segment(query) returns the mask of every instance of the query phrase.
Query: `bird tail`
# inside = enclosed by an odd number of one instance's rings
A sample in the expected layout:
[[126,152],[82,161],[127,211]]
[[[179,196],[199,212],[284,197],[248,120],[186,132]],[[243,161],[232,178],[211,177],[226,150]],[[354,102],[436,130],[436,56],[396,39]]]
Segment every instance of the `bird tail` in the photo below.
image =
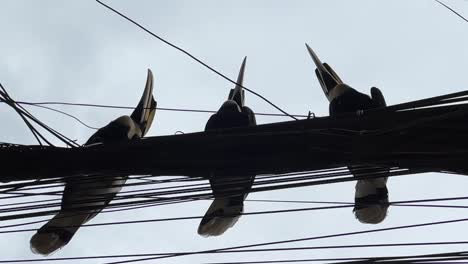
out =
[[201,221],[198,230],[198,234],[205,237],[212,236],[218,236],[223,234],[226,230],[235,225],[238,220],[243,212],[244,205],[243,204],[243,199],[235,199],[227,197],[228,198],[216,198],[212,203],[205,215]]
[[388,191],[386,186],[387,178],[383,177],[384,178],[368,179],[364,179],[358,180],[356,184],[355,199],[355,203],[354,212],[357,219],[362,223],[375,224],[382,222],[386,218],[388,207]]
[[88,218],[89,214],[71,213],[59,213],[47,223],[38,230],[33,236],[30,241],[30,246],[33,253],[46,256],[49,255],[63,247],[70,241],[79,228]]

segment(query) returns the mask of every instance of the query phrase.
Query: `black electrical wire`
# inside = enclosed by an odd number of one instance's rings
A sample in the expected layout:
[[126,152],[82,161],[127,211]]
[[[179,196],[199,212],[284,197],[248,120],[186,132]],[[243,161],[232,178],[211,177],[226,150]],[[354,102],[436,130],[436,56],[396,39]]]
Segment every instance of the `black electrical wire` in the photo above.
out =
[[[50,110],[61,114],[69,117],[73,119],[87,128],[95,130],[100,129],[97,127],[91,126],[77,117],[64,111],[59,110],[51,107],[43,106],[46,105],[60,105],[77,106],[98,107],[102,108],[125,109],[134,109],[134,107],[108,105],[90,104],[78,103],[56,102],[40,102],[36,103],[20,101],[16,101],[17,104],[21,104],[33,106],[42,108]],[[208,113],[213,114],[218,111],[211,110],[190,109],[178,108],[169,108],[157,107],[156,109],[159,111],[168,111],[196,113]],[[260,116],[283,117],[288,116],[284,114],[264,113],[255,113],[255,115]],[[308,118],[308,115],[303,115],[295,114],[291,116],[298,118]],[[5,101],[0,101],[1,102]]]
[[[424,262],[431,261],[430,263],[447,263],[444,261],[451,260],[458,260],[467,259],[468,251],[455,251],[457,252],[438,253],[418,255],[395,256],[381,257],[365,257],[365,260],[356,262],[340,262],[343,263],[367,263],[371,262],[384,263],[420,263]],[[434,262],[438,260],[440,262]]]
[[[307,181],[303,181],[308,179],[303,177],[299,179],[295,179],[295,181],[300,181],[297,183],[290,183],[292,180],[286,181],[286,184],[261,187],[254,187],[259,185],[258,183],[255,185],[251,192],[274,190],[288,188],[295,184],[295,187],[300,187],[312,185],[323,184],[338,182],[355,180],[354,177],[339,178],[335,179],[316,180],[311,182]],[[123,198],[119,198],[113,200],[133,198],[146,198],[150,196],[156,196],[171,195],[193,193],[205,192],[206,193],[201,195],[209,195],[211,192],[210,188],[206,184],[206,187],[198,188],[186,188],[178,189],[170,191],[162,191],[151,193],[140,194],[132,195],[128,195]],[[55,210],[53,211],[43,212],[35,214],[23,214],[20,218],[27,217],[32,217],[41,216],[45,214],[52,214],[56,212]],[[8,216],[1,216],[0,219],[3,220],[14,219],[19,216],[10,215]],[[84,203],[92,201],[98,201],[103,199],[96,197],[96,199],[91,199],[88,201],[83,201]],[[19,209],[3,209],[2,212],[15,211]],[[47,206],[42,205],[35,208],[43,208]],[[32,209],[31,207],[27,207],[28,211]],[[349,175],[349,173],[345,173],[344,175]],[[277,182],[285,182],[284,180]],[[377,175],[371,175],[374,177]]]
[[[242,215],[252,215],[273,214],[280,213],[301,212],[308,211],[325,210],[334,209],[349,208],[354,206],[354,203],[348,203],[335,206],[315,207],[288,209],[274,210],[245,213]],[[135,224],[141,223],[158,222],[175,221],[188,220],[201,219],[203,216],[191,216],[189,217],[166,218],[156,219],[150,219],[129,221],[104,223],[83,225],[80,227],[92,227],[106,225]],[[414,203],[434,200],[436,199],[429,199],[425,200],[401,201],[398,202],[390,203],[390,205],[403,206],[425,207],[458,208],[462,208],[467,209],[467,206],[438,205],[428,205],[402,204],[405,203]],[[0,233],[5,233],[28,232],[36,229],[24,229],[22,230],[11,230],[0,232]],[[23,225],[32,224],[43,222],[47,221],[36,221],[31,223],[23,224],[19,224],[7,226],[1,226],[2,229],[8,227],[15,227]],[[160,205],[173,204],[174,202],[169,201],[168,203],[162,203],[154,205],[153,204],[141,206],[144,207],[150,207]],[[123,211],[128,210],[133,208],[123,208],[125,209],[120,209],[108,211],[108,212]],[[175,201],[177,203],[190,201],[194,201],[196,199],[187,200]],[[459,198],[446,198],[443,200],[453,200]],[[442,200],[441,198],[436,200]],[[466,197],[463,198],[467,199]]]
[[[259,249],[250,249],[238,250],[220,251],[209,253],[212,254],[228,254],[251,253],[267,252],[296,251],[301,251],[305,250],[309,251],[313,250],[334,249],[344,249],[363,248],[400,247],[431,246],[463,245],[468,244],[468,241],[434,241],[430,242],[419,242],[403,243],[359,244],[337,245],[314,246],[304,247],[271,248]],[[44,259],[45,258],[32,259],[0,260],[0,263],[14,263],[29,262],[62,261],[98,259],[121,258],[142,257],[161,256],[185,253],[191,253],[189,252],[168,252],[164,253],[154,253],[132,254],[106,255],[94,256],[72,257],[52,258]]]
[[28,120],[24,117],[22,112],[16,107],[13,101],[9,98],[8,94],[2,84],[0,82],[0,87],[3,91],[4,92],[0,91],[0,102],[5,102],[17,112],[25,123],[27,127],[28,127],[35,138],[37,140],[38,144],[42,146],[42,143],[40,139],[37,131]]
[[[186,194],[182,197],[178,196],[166,198],[155,198],[154,200],[132,201],[120,203],[114,203],[108,207],[133,204],[135,205],[145,203],[149,201],[158,201],[170,199],[193,198],[206,198],[206,196],[212,194],[208,186],[204,188],[198,188],[184,189],[172,191],[166,191],[153,193],[149,195],[159,195],[157,196],[167,195]],[[275,190],[294,187],[300,187],[332,183],[337,182],[341,182],[355,180],[354,177],[348,177],[344,178],[319,180],[317,180],[310,182],[289,183],[280,185],[261,187],[254,187],[251,192]],[[22,214],[1,216],[0,220],[10,220],[48,215],[57,213],[56,209],[55,210],[44,211],[33,213],[28,213]],[[148,193],[143,195],[128,195],[124,198],[119,199],[138,198],[145,198],[149,197]],[[89,202],[107,200],[102,198],[97,197],[94,199],[93,198],[83,201],[83,203]],[[47,208],[46,204],[40,206],[36,206],[36,209]],[[19,209],[10,209],[2,210],[3,212],[16,211]],[[197,195],[185,195],[191,192]],[[380,175],[371,175],[375,178]],[[33,207],[26,208],[30,211]],[[394,176],[398,175],[398,172],[394,175]]]
[[186,253],[181,253],[164,256],[144,258],[123,261],[111,262],[105,264],[117,264],[130,263],[153,260],[165,259],[175,257],[186,256],[191,255],[208,254],[214,252],[231,250],[238,249],[244,249],[254,247],[266,246],[299,242],[301,242],[331,238],[351,236],[365,234],[380,232],[390,231],[430,226],[464,222],[468,221],[468,218],[462,218],[458,219],[454,219],[442,221],[429,222],[418,224],[405,225],[383,228],[341,233],[337,233],[328,235],[316,236],[293,239],[260,243],[251,244],[213,249],[209,250],[197,251]]
[[73,119],[89,129],[98,130],[99,128],[91,126],[87,124],[83,121],[82,120],[75,116],[60,110],[45,106],[36,104],[29,104],[29,105],[37,107],[46,109],[52,111],[56,112],[69,117]]
[[466,22],[468,22],[468,19],[467,19],[462,15],[456,11],[452,8],[447,5],[441,1],[437,0],[434,1],[438,2],[438,3],[443,6],[459,17],[462,19]]
[[[340,176],[349,176],[350,174],[347,169],[339,168],[332,169],[309,172],[304,172],[270,175],[258,175],[254,184],[255,185],[261,185],[284,182],[301,181],[305,180],[316,179]],[[189,190],[184,187],[194,187],[198,186],[200,187],[205,187],[201,189],[193,189],[193,191],[205,191],[210,189],[206,180],[199,178],[183,178],[181,179],[151,180],[152,182],[127,184],[123,185],[113,185],[109,187],[120,187],[124,186],[128,187],[141,185],[145,186],[164,183],[173,183],[200,181],[205,181],[201,184],[177,185],[176,188],[184,188],[182,192],[188,192]],[[36,187],[28,187],[28,183],[10,184],[2,186],[1,188],[18,188],[20,187],[25,191],[44,189],[59,187],[63,186],[63,180],[59,179],[54,179],[52,180],[45,180],[41,183],[33,182],[29,184]],[[92,175],[80,178],[80,182],[90,184],[88,183],[98,182],[109,177],[112,178],[115,176],[109,175],[97,175],[93,176]],[[150,190],[158,190],[170,188],[175,188],[173,187],[163,187],[161,188],[153,188]],[[155,195],[168,194],[172,194],[170,193],[155,193]],[[0,197],[0,199],[8,199],[11,197]],[[38,195],[44,195],[49,193],[42,192]],[[57,194],[57,192],[53,190],[52,194]],[[234,183],[239,182],[234,178]],[[229,181],[228,180],[225,176],[225,181]],[[35,194],[27,194],[31,196]]]
[[269,100],[263,96],[256,92],[243,86],[243,85],[237,83],[215,69],[205,63],[190,53],[183,49],[175,45],[155,34],[140,24],[120,12],[98,0],[95,1],[100,4],[130,22],[154,37],[173,48],[181,52],[197,62],[224,79],[240,87],[260,98],[284,114],[290,117],[295,120],[297,120],[297,118],[289,114],[277,106]]
[[70,139],[43,123],[35,117],[20,105],[15,102],[9,95],[4,87],[0,82],[0,87],[2,91],[0,91],[0,101],[7,103],[11,107],[17,112],[29,128],[40,145],[42,145],[40,138],[48,144],[48,145],[53,146],[32,124],[28,121],[30,120],[41,127],[61,141],[70,147],[74,147],[79,146],[74,141]]
[[[434,201],[445,201],[464,200],[468,199],[468,197],[449,197],[447,198],[442,198],[422,199],[416,200],[398,201],[390,203],[388,205],[403,206],[425,207],[458,208],[468,208],[467,206],[439,205],[425,205],[427,204],[419,205],[413,203],[424,203]],[[254,215],[276,213],[287,213],[291,212],[312,211],[321,210],[336,209],[352,207],[354,206],[354,203],[337,203],[337,206],[313,207],[299,208],[291,209],[273,210],[265,212],[262,211],[258,212],[245,213],[242,215]],[[138,220],[132,221],[103,223],[95,225],[82,225],[85,226],[98,226],[103,225],[124,224],[143,223],[152,222],[171,221],[190,220],[202,218],[201,216],[197,216],[193,217],[186,217],[155,219]],[[11,232],[28,232],[35,229],[27,229],[25,230],[17,230]],[[0,226],[1,229],[6,228],[13,227],[11,226]],[[194,197],[188,197],[192,201],[197,199]],[[182,199],[178,202],[186,202],[186,199]],[[207,199],[207,197],[201,197],[201,199]],[[39,222],[32,222],[26,224],[37,223]],[[5,233],[12,233],[9,231],[5,231]],[[14,226],[19,226],[23,224],[13,225]],[[45,221],[38,221],[41,222],[47,222]],[[149,206],[154,206],[150,204]],[[170,199],[166,201],[170,201]]]
[[[184,217],[160,218],[156,219],[134,220],[113,222],[103,223],[87,224],[78,226],[73,226],[71,225],[66,227],[93,227],[115,225],[137,224],[152,223],[157,222],[178,221],[193,220],[202,219],[204,216],[188,216]],[[260,211],[244,213],[241,215],[262,215],[267,214],[290,213],[295,212],[310,211],[325,210],[334,209],[349,208],[354,205],[338,205],[336,206],[330,206],[316,207],[302,208],[292,209],[274,210]],[[0,234],[4,234],[26,232],[30,232],[38,230],[36,229],[18,229],[16,230],[12,230],[0,231]]]
[[[169,195],[193,193],[204,191],[201,195],[210,195],[210,190],[209,186],[204,188],[196,188],[186,189],[188,188],[172,191],[167,191],[151,193],[145,193],[137,195],[129,195],[118,197],[113,201],[123,200],[122,199],[128,200],[130,198],[144,198],[155,197],[163,195]],[[49,207],[57,206],[58,203],[46,205],[42,204],[38,206],[34,206],[19,208],[13,208],[3,209],[2,212],[11,212],[21,210],[43,209]],[[16,216],[12,215],[0,217],[1,220],[14,219],[18,217],[24,218],[23,217],[39,216],[47,214],[52,214],[56,212],[55,210],[52,211],[42,212],[38,214],[24,214],[20,216],[16,215]],[[94,201],[98,201],[107,200],[104,198],[94,197],[90,199],[82,202],[84,203]],[[148,200],[141,201],[136,201],[124,203],[125,204],[133,203],[135,205],[148,202]],[[108,207],[115,206],[120,206],[122,203],[114,203]],[[283,186],[279,186],[282,188],[288,188],[288,184]],[[180,197],[175,197],[166,199],[180,199]],[[258,188],[255,188],[251,191],[254,192],[258,190]],[[157,199],[152,201],[159,201],[160,198],[155,198]],[[194,196],[186,196],[184,197],[190,198]],[[272,189],[279,189],[277,187]],[[309,185],[310,183],[305,182]],[[348,179],[352,179],[352,177]]]
[[[140,197],[130,197],[133,198],[142,198]],[[438,2],[440,3],[439,0]],[[170,188],[172,187],[167,187]],[[98,2],[100,2],[99,0]],[[146,195],[145,193],[144,195]],[[142,197],[144,197],[143,195]],[[102,4],[102,3],[101,2],[101,4]],[[441,4],[442,4],[442,3],[441,2]],[[104,4],[103,3],[103,5],[104,5]],[[453,11],[453,10],[452,9],[452,11]],[[117,11],[117,13],[118,13],[118,12]],[[120,14],[120,13],[119,12],[119,14]]]
[[[468,206],[458,205],[452,205],[430,204],[413,204],[416,203],[425,203],[433,201],[443,201],[464,200],[468,199],[468,197],[452,197],[448,198],[427,199],[419,200],[399,201],[389,202],[389,206],[412,207],[439,208],[466,209],[468,209]],[[254,201],[270,202],[291,203],[298,204],[296,203],[305,204],[303,203],[309,204],[314,203],[323,204],[346,205],[354,206],[354,203],[346,202],[335,202],[301,201],[292,201],[270,200],[245,200],[248,202]],[[128,208],[124,210],[128,210],[156,206],[163,203],[158,203],[154,204],[150,201],[148,206],[146,202],[142,202],[143,205],[128,205]],[[118,211],[121,209],[114,210],[108,208],[119,208],[123,206],[117,205],[113,205],[104,209],[104,211],[111,212]],[[194,199],[184,199],[180,201],[171,201],[168,203],[176,203],[190,201],[194,201]],[[51,205],[50,204],[45,208],[52,206],[52,207],[59,206],[61,203],[56,203]],[[30,210],[35,208],[26,208],[22,210]],[[11,226],[1,226],[0,228],[5,228]],[[208,199],[212,199],[210,198],[206,198],[202,200]],[[60,199],[56,199],[54,200],[60,201]],[[36,223],[35,221],[30,223]],[[126,207],[127,205],[122,205]]]
[[[18,183],[10,184],[4,184],[0,186],[0,189],[8,189],[17,188],[23,190],[34,190],[48,188],[60,187],[64,185],[64,182],[70,179],[79,179],[81,182],[86,183],[99,182],[104,179],[110,178],[114,178],[116,176],[111,174],[111,175],[96,174],[94,175],[78,176],[68,177],[64,179],[60,178],[50,179],[38,181],[30,181]],[[170,179],[158,180],[152,180],[148,184],[157,184],[172,183],[189,182],[205,180],[205,179],[197,177],[186,177],[182,176],[180,177],[170,177]],[[129,176],[129,180],[136,179],[143,179],[155,176]],[[0,195],[5,193],[9,190],[1,190]],[[137,184],[130,185],[129,183],[124,186],[132,186]],[[111,186],[115,187],[116,185]]]
[[[108,206],[109,207],[119,206],[132,204],[136,205],[151,202],[156,202],[168,200],[173,199],[191,199],[195,198],[199,199],[202,198],[206,198],[211,195],[211,191],[207,188],[202,190],[207,192],[195,196],[193,195],[187,195],[180,197],[180,196],[165,198],[159,198],[149,199],[141,201],[133,201],[121,203],[114,203]],[[4,220],[13,219],[34,217],[52,214],[56,213],[58,211],[54,210],[52,211],[48,211],[36,213],[30,213],[18,215],[11,215],[0,217],[0,219]],[[187,194],[189,190],[180,190],[176,192],[162,192],[151,194],[154,195],[170,195],[183,193],[181,194]],[[149,197],[148,195],[142,195],[138,198],[144,198]],[[3,210],[3,212],[13,211],[18,209],[11,209],[9,210]],[[47,206],[42,205],[35,208],[43,208]],[[34,208],[28,207],[27,209],[30,210]],[[135,196],[130,196],[130,198],[135,198]],[[102,197],[101,199],[95,199],[102,201]],[[199,191],[198,189],[194,191]],[[124,198],[129,198],[128,196]],[[255,189],[252,190],[255,191]]]
[[[332,263],[329,261],[341,261],[336,263],[354,263],[352,264],[361,263],[365,264],[368,263],[402,263],[406,264],[411,263],[448,263],[445,261],[460,260],[467,260],[468,256],[458,256],[457,252],[450,254],[440,254],[440,256],[434,255],[403,256],[375,257],[352,257],[330,258],[314,258],[302,259],[264,260],[242,261],[214,262],[204,262],[201,264],[266,264],[289,263],[319,262],[323,262]],[[453,262],[456,263],[461,263],[459,262]],[[349,262],[342,262],[347,261]]]
[[[173,200],[169,200],[156,203],[148,203],[141,205],[132,205],[128,207],[122,206],[114,206],[111,208],[121,208],[119,209],[108,209],[108,207],[104,208],[100,213],[100,214],[105,213],[111,213],[131,210],[152,207],[168,205],[175,204],[197,201],[197,199],[182,199],[178,200],[172,199]],[[42,220],[27,222],[20,223],[16,224],[6,225],[0,226],[0,229],[17,227],[34,224],[44,223],[49,221],[47,218],[46,220]],[[72,217],[78,215],[85,214],[83,213],[78,213],[71,215],[65,217],[63,218]]]
[[[44,105],[59,105],[72,106],[93,107],[100,108],[121,109],[127,109],[132,110],[136,107],[126,106],[111,105],[97,104],[79,103],[61,102],[33,102],[17,101],[18,104],[22,104],[35,106]],[[213,114],[217,112],[216,110],[191,109],[183,108],[177,108],[157,107],[156,109],[160,111],[168,111],[183,112],[204,113]],[[255,115],[264,116],[280,117],[284,117],[288,115],[282,114],[268,113],[256,112]],[[306,118],[309,116],[307,115],[294,114],[293,116],[299,118]]]

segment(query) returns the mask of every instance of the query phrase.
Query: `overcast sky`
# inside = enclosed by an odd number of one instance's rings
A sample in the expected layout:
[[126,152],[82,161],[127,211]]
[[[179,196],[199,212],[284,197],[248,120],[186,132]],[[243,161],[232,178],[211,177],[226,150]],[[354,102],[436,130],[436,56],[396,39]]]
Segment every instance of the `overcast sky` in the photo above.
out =
[[[367,94],[372,85],[382,89],[389,105],[464,90],[468,88],[468,24],[432,0],[361,0],[281,1],[277,0],[197,1],[166,0],[154,1],[128,1],[106,0],[109,4],[143,24],[156,33],[189,51],[234,80],[243,57],[248,56],[244,82],[246,86],[262,94],[290,113],[306,115],[309,110],[320,116],[328,115],[328,103],[315,77],[313,64],[304,46],[306,41],[324,62],[329,63],[346,83]],[[136,106],[145,84],[147,68],[151,68],[155,76],[154,91],[158,106],[217,110],[227,96],[232,85],[182,54],[162,43],[93,1],[29,0],[0,0],[0,80],[16,101],[56,101]],[[466,217],[464,209],[441,209],[390,207],[387,219],[380,225],[363,225],[356,220],[350,208],[309,212],[241,217],[237,225],[218,238],[204,238],[197,235],[198,220],[89,228],[82,228],[67,246],[52,257],[187,251],[331,234]],[[166,260],[162,263],[198,263],[218,261],[318,258],[430,253],[463,250],[464,246],[422,248],[344,249],[257,255],[222,255],[183,257]],[[390,201],[459,196],[466,196],[467,178],[437,173],[389,179]],[[310,246],[346,244],[466,240],[466,223],[314,241],[294,245]],[[249,198],[334,201],[354,201],[354,182],[252,194]],[[211,201],[192,203],[102,215],[93,219],[91,223],[181,216],[199,216],[205,213]],[[179,130],[187,133],[203,130],[210,115],[159,111],[149,136],[173,134]],[[0,105],[1,134],[0,141],[35,145],[33,137],[17,115],[5,105]],[[71,119],[46,110],[29,108],[37,117],[66,135],[82,143],[94,132]],[[29,240],[33,232],[16,234],[0,234],[1,259],[36,258],[29,250]],[[60,108],[94,126],[103,126],[120,115],[129,114],[128,110],[71,107]],[[245,212],[298,207],[304,206],[247,202]],[[246,103],[255,111],[277,113],[269,105],[247,93]],[[446,0],[448,4],[468,17],[468,1]],[[289,120],[285,118],[257,117],[259,124]],[[102,263],[94,260],[87,263]]]

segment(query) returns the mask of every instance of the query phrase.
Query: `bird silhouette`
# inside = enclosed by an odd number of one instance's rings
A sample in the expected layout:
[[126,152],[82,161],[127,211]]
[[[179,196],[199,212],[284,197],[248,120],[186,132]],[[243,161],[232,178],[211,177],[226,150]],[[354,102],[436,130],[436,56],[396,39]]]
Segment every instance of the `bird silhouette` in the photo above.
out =
[[[360,222],[365,223],[377,224],[383,221],[387,215],[388,203],[388,190],[386,186],[389,172],[389,168],[369,165],[371,164],[349,164],[348,168],[352,174],[357,180],[355,188],[355,203],[354,212],[356,217]],[[306,44],[307,49],[316,66],[315,72],[321,86],[325,95],[329,101],[329,110],[330,116],[334,116],[338,114],[361,111],[378,108],[387,106],[382,92],[377,88],[373,86],[370,90],[371,96],[359,92],[343,82],[333,69],[326,63],[322,63],[313,50]],[[377,176],[379,175],[383,177],[373,178],[371,176]]]
[[[210,176],[210,184],[214,197],[213,201],[200,223],[198,230],[198,234],[205,236],[217,236],[222,234],[236,223],[243,212],[244,206],[244,201],[252,186],[255,176],[247,172],[243,172],[241,168],[233,172],[213,172]],[[256,126],[256,121],[254,112],[244,104],[245,100],[244,90],[242,89],[246,60],[244,57],[240,70],[235,88],[230,90],[228,98],[222,105],[218,111],[210,117],[205,127],[205,131],[237,127]]]
[[[67,245],[81,226],[93,218],[110,203],[126,182],[128,175],[88,175],[84,177],[73,177],[65,179],[65,186],[62,198],[60,211],[34,234],[30,241],[31,250],[37,254],[48,255]],[[147,81],[145,89],[139,103],[130,116],[121,116],[95,132],[87,141],[83,147],[88,147],[99,144],[107,145],[141,139],[147,133],[151,126],[156,110],[156,102],[153,96],[153,76],[151,70],[148,69]]]

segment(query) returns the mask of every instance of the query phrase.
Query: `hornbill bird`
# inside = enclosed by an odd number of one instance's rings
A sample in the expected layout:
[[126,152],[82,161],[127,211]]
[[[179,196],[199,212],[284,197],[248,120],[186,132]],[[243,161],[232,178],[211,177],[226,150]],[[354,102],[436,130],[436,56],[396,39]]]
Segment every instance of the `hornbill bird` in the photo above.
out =
[[[198,228],[198,234],[205,236],[217,236],[222,234],[236,223],[243,212],[245,198],[250,191],[254,180],[255,175],[252,175],[239,169],[235,171],[212,172],[210,176],[210,185],[214,196],[214,200],[201,221]],[[245,98],[242,87],[246,58],[244,58],[240,70],[235,88],[230,90],[228,98],[222,105],[218,111],[210,117],[205,127],[205,131],[237,127],[256,126],[256,121],[254,112],[244,104]]]
[[[94,218],[100,211],[106,207],[121,189],[127,179],[128,175],[89,175],[82,177],[65,179],[65,187],[63,193],[60,211],[34,234],[30,241],[31,250],[37,254],[48,255],[65,246],[72,238],[78,230],[80,226]],[[90,147],[90,145],[100,144],[107,145],[128,141],[137,140],[143,137],[150,128],[155,114],[157,104],[153,96],[153,78],[151,70],[148,69],[147,81],[145,89],[139,103],[130,116],[122,116],[96,131],[87,141],[83,147]]]
[[[388,191],[386,185],[389,172],[389,168],[379,167],[363,164],[352,164],[347,167],[357,180],[355,194],[355,203],[354,212],[357,219],[363,223],[370,223],[374,224],[379,223],[385,219],[388,207]],[[370,88],[371,97],[356,90],[345,84],[331,67],[326,63],[322,63],[312,49],[306,44],[307,49],[317,68],[315,72],[325,95],[330,102],[329,109],[330,116],[345,113],[362,111],[387,106],[382,92],[378,88],[374,87]],[[383,177],[367,179],[362,179],[365,177],[371,177],[374,175],[381,175]]]

